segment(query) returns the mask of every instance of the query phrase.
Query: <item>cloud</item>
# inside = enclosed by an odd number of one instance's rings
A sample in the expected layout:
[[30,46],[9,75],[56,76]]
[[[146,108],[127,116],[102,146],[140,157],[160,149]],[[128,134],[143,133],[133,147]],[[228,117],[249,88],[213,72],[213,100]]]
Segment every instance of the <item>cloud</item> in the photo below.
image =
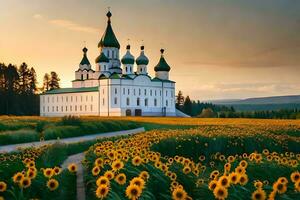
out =
[[46,19],[41,15],[40,14],[36,14],[32,16],[34,19],[39,20],[45,19],[49,24],[66,29],[73,31],[83,32],[90,33],[98,33],[99,31],[98,29],[93,27],[81,25],[73,21],[64,19]]

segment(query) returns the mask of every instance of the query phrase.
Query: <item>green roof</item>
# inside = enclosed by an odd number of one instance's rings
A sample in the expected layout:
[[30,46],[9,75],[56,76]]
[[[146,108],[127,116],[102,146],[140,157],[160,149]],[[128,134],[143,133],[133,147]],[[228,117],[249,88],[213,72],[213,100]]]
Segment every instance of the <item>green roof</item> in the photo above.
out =
[[159,82],[167,82],[176,83],[174,81],[168,80],[166,80],[160,79],[156,77],[154,78],[150,81]]
[[88,50],[85,46],[83,49],[84,55],[83,53],[83,57],[80,63],[80,65],[90,65],[90,63],[87,57],[87,52]]
[[139,65],[148,65],[149,61],[149,60],[144,54],[144,46],[141,46],[141,51],[140,55],[136,60],[136,64]]
[[101,54],[96,58],[95,62],[98,63],[104,62],[107,63],[109,62],[109,60],[102,51]]
[[100,41],[98,45],[98,47],[114,47],[120,49],[120,45],[113,31],[111,24],[111,19],[110,21],[111,14],[109,11],[107,14],[108,20],[106,30]]
[[168,71],[166,72],[170,71],[170,67],[164,58],[163,52],[164,54],[164,49],[159,50],[161,51],[161,57],[158,64],[156,65],[154,69],[156,72],[159,71]]
[[87,87],[83,88],[68,88],[54,89],[46,92],[43,94],[57,94],[70,93],[74,93],[89,92],[96,92],[98,91],[98,87]]

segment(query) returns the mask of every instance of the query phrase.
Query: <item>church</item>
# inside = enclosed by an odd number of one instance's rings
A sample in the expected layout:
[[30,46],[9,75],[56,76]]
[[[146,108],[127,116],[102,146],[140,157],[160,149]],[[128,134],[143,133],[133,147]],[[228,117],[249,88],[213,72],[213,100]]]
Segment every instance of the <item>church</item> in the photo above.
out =
[[160,50],[161,54],[158,63],[154,68],[155,74],[153,78],[148,74],[148,66],[149,60],[146,55],[144,46],[140,46],[140,55],[136,58],[131,54],[130,50],[131,46],[127,44],[125,55],[120,59],[119,51],[120,45],[113,31],[111,22],[112,14],[109,10],[106,16],[108,19],[106,29],[98,45],[99,51],[99,55],[95,60],[95,68],[93,69],[87,55],[88,50],[85,46],[83,49],[83,57],[78,68],[75,72],[75,78],[72,82],[72,88],[65,88],[50,90],[40,95],[40,116],[47,116],[83,115],[98,116],[176,116],[175,101],[175,82],[169,79],[170,67],[166,61],[164,54],[164,49]]

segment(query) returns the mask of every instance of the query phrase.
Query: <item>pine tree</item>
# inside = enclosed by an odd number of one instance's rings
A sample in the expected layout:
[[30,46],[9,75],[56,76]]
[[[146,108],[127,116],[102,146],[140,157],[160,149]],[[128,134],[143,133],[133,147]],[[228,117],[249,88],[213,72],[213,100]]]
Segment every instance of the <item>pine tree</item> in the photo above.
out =
[[192,113],[192,103],[189,96],[188,95],[185,99],[183,107],[184,108],[184,112],[189,115],[193,114]]
[[36,72],[34,68],[31,68],[29,72],[29,82],[30,94],[36,94],[37,90],[37,77]]
[[177,96],[176,97],[176,108],[182,111],[183,110],[184,98],[182,91],[179,91]]
[[19,76],[19,93],[22,94],[26,94],[30,93],[30,81],[29,79],[30,75],[30,71],[27,64],[26,63],[22,63],[18,70]]
[[59,83],[60,80],[57,73],[55,72],[51,72],[51,78],[49,84],[49,89],[51,90],[60,88]]
[[43,78],[43,90],[42,88],[43,92],[49,91],[50,87],[49,85],[50,83],[50,79],[51,79],[49,74],[47,73],[46,73]]

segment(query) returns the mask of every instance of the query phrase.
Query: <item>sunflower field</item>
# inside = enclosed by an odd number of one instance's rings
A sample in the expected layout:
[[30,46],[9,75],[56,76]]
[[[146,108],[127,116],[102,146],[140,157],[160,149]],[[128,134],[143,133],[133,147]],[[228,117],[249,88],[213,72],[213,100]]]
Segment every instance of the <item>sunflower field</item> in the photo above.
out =
[[[144,125],[148,131],[133,135],[109,138],[69,145],[57,144],[44,146],[37,148],[22,149],[17,152],[0,154],[0,200],[54,199],[73,200],[77,199],[77,191],[76,180],[78,176],[76,164],[70,164],[67,168],[61,165],[67,157],[84,151],[84,159],[82,160],[85,192],[85,199],[90,200],[106,199],[111,200],[156,200],[220,199],[230,199],[237,200],[241,199],[268,200],[276,199],[291,200],[300,199],[300,121],[284,120],[212,119],[149,118],[112,118],[113,120],[130,121],[137,124],[136,126]],[[87,117],[81,120],[98,121],[102,118]]]

